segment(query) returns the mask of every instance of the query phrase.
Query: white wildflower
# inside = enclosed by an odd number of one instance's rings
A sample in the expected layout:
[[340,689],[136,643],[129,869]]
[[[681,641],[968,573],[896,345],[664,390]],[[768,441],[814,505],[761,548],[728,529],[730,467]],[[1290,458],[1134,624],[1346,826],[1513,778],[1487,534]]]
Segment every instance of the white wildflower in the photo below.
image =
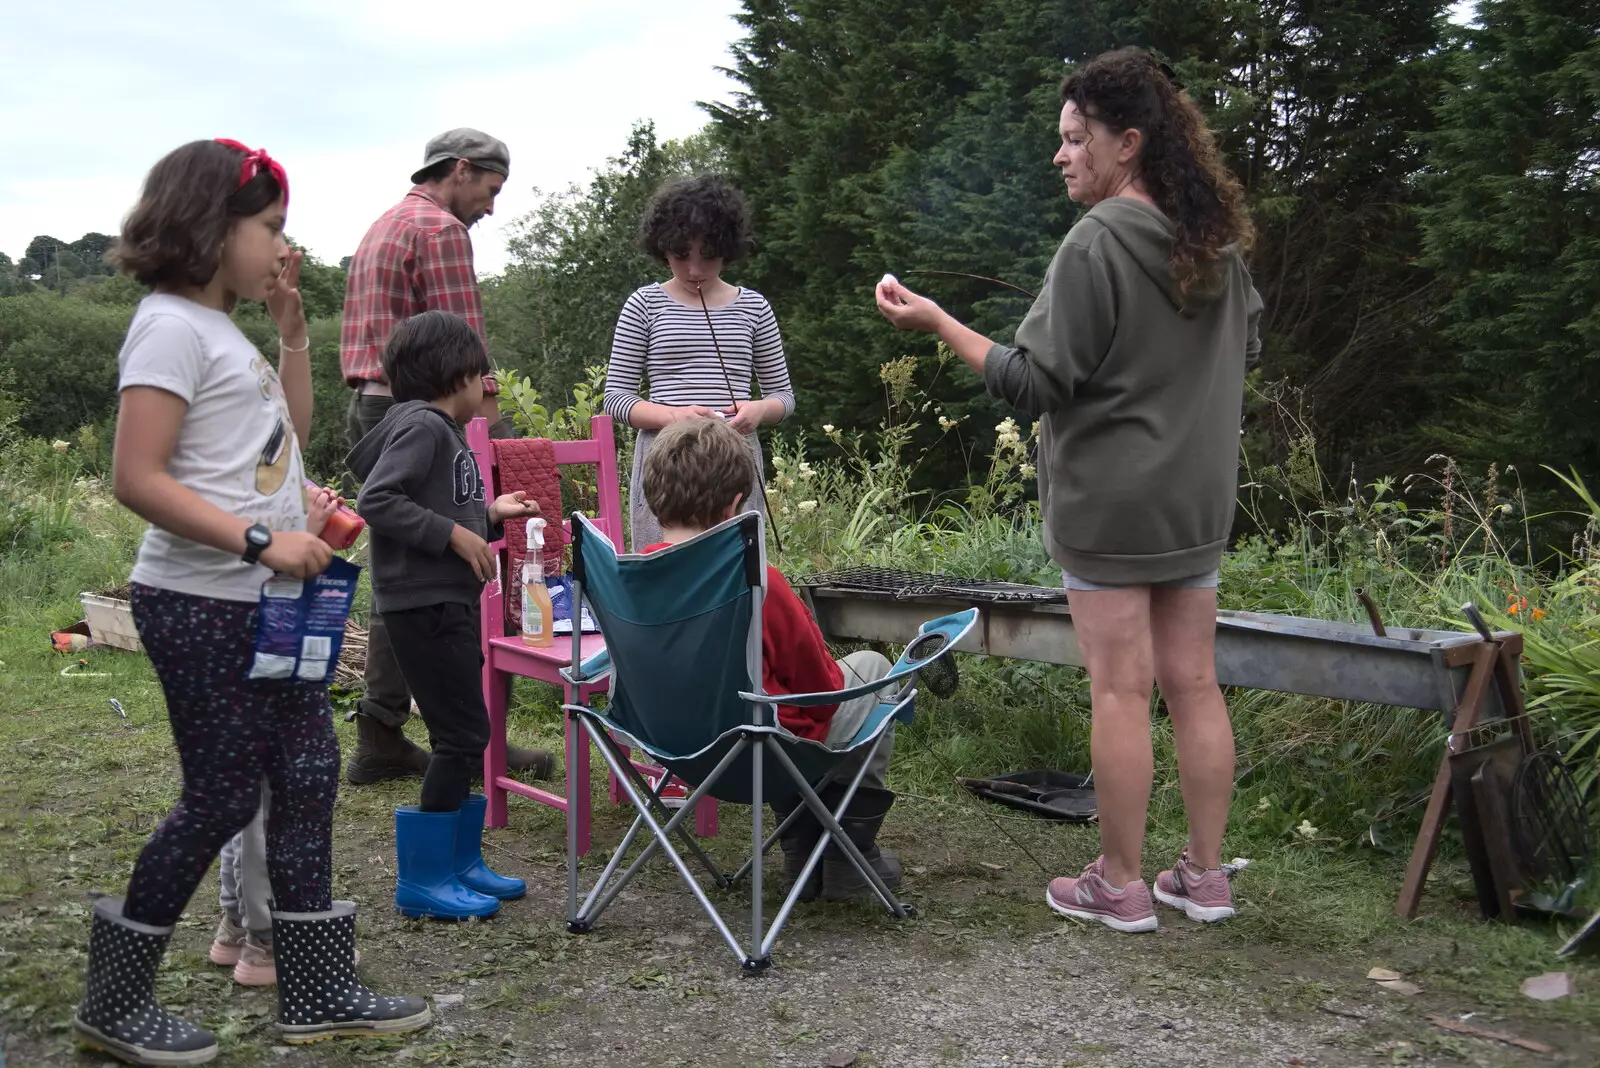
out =
[[798,477],[803,480],[809,480],[815,476],[815,471],[809,463],[803,461],[799,464],[798,471]]
[[824,424],[822,429],[825,434],[832,435],[836,433],[836,427],[830,424]]
[[957,421],[949,418],[943,415],[939,415],[938,422],[941,430],[947,432],[957,426]]
[[64,440],[56,440],[52,442],[52,447],[56,452],[64,454],[70,449],[70,443]]
[[1299,825],[1295,828],[1295,832],[1303,838],[1310,840],[1315,838],[1319,833],[1318,828],[1311,824],[1308,819],[1303,819]]
[[818,500],[805,500],[798,502],[797,508],[802,513],[807,513],[815,510],[818,506]]
[[1036,469],[1033,464],[1026,463],[1020,464],[1020,472],[1023,478],[1033,478],[1036,474]]

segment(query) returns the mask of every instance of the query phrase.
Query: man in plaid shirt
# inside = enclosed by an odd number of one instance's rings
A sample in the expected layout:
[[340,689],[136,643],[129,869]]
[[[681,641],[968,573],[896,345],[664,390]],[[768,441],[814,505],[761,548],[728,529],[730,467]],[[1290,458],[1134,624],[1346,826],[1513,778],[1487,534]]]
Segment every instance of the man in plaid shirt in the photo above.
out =
[[[413,189],[369,228],[349,266],[340,347],[342,375],[355,392],[348,411],[347,435],[352,448],[381,421],[393,400],[382,373],[381,357],[393,328],[401,321],[428,310],[456,313],[484,337],[485,323],[468,228],[491,212],[509,171],[509,150],[503,142],[477,130],[461,128],[440,135],[427,144],[423,166],[412,175]],[[403,725],[411,716],[411,697],[379,617],[370,620],[364,695],[357,708],[358,744],[345,773],[353,785],[424,775],[431,755],[404,737]],[[508,747],[508,768],[548,775],[552,760],[547,752]],[[485,376],[483,416],[491,423],[491,436],[510,437],[510,424],[498,413],[497,384],[492,376]]]

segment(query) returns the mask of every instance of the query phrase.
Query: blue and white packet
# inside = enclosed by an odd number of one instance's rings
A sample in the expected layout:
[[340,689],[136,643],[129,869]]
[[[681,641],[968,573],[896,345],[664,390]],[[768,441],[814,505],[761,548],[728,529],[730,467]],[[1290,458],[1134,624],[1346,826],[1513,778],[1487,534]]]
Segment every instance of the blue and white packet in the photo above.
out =
[[[552,600],[552,633],[570,635],[572,631],[572,588],[569,576],[563,575],[546,579],[546,586]],[[599,628],[590,611],[585,603],[582,607],[582,632],[587,633],[599,633]]]
[[276,574],[264,583],[258,605],[258,621],[250,679],[278,679],[311,682],[328,682],[337,663],[361,568],[342,558],[335,556],[326,570],[309,581]]

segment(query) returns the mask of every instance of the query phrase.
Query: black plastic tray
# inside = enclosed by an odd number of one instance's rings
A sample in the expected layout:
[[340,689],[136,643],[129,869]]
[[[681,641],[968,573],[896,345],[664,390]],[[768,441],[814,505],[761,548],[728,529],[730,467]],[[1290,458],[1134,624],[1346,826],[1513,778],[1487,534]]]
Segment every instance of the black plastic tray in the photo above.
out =
[[980,798],[1047,818],[1071,822],[1089,822],[1097,817],[1097,802],[1094,790],[1087,776],[1051,769],[1040,769],[978,779],[961,778],[959,782]]

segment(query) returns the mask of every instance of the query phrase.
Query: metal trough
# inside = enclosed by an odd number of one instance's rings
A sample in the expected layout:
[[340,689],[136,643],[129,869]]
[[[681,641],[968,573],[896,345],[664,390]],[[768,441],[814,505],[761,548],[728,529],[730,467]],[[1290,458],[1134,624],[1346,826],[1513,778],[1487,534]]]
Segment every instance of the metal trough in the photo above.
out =
[[[1217,620],[1216,653],[1218,676],[1223,685],[1449,712],[1456,708],[1465,689],[1473,652],[1483,641],[1475,632],[1392,628],[1382,638],[1363,625],[1262,613],[1221,612]],[[1083,667],[1069,608],[1064,604],[1002,602],[942,595],[898,597],[893,594],[822,587],[799,587],[810,602],[821,629],[831,639],[903,643],[915,636],[917,625],[931,617],[975,605],[981,608],[981,623],[957,647],[965,652]],[[1505,716],[1501,695],[1491,688],[1482,710],[1484,717]]]

